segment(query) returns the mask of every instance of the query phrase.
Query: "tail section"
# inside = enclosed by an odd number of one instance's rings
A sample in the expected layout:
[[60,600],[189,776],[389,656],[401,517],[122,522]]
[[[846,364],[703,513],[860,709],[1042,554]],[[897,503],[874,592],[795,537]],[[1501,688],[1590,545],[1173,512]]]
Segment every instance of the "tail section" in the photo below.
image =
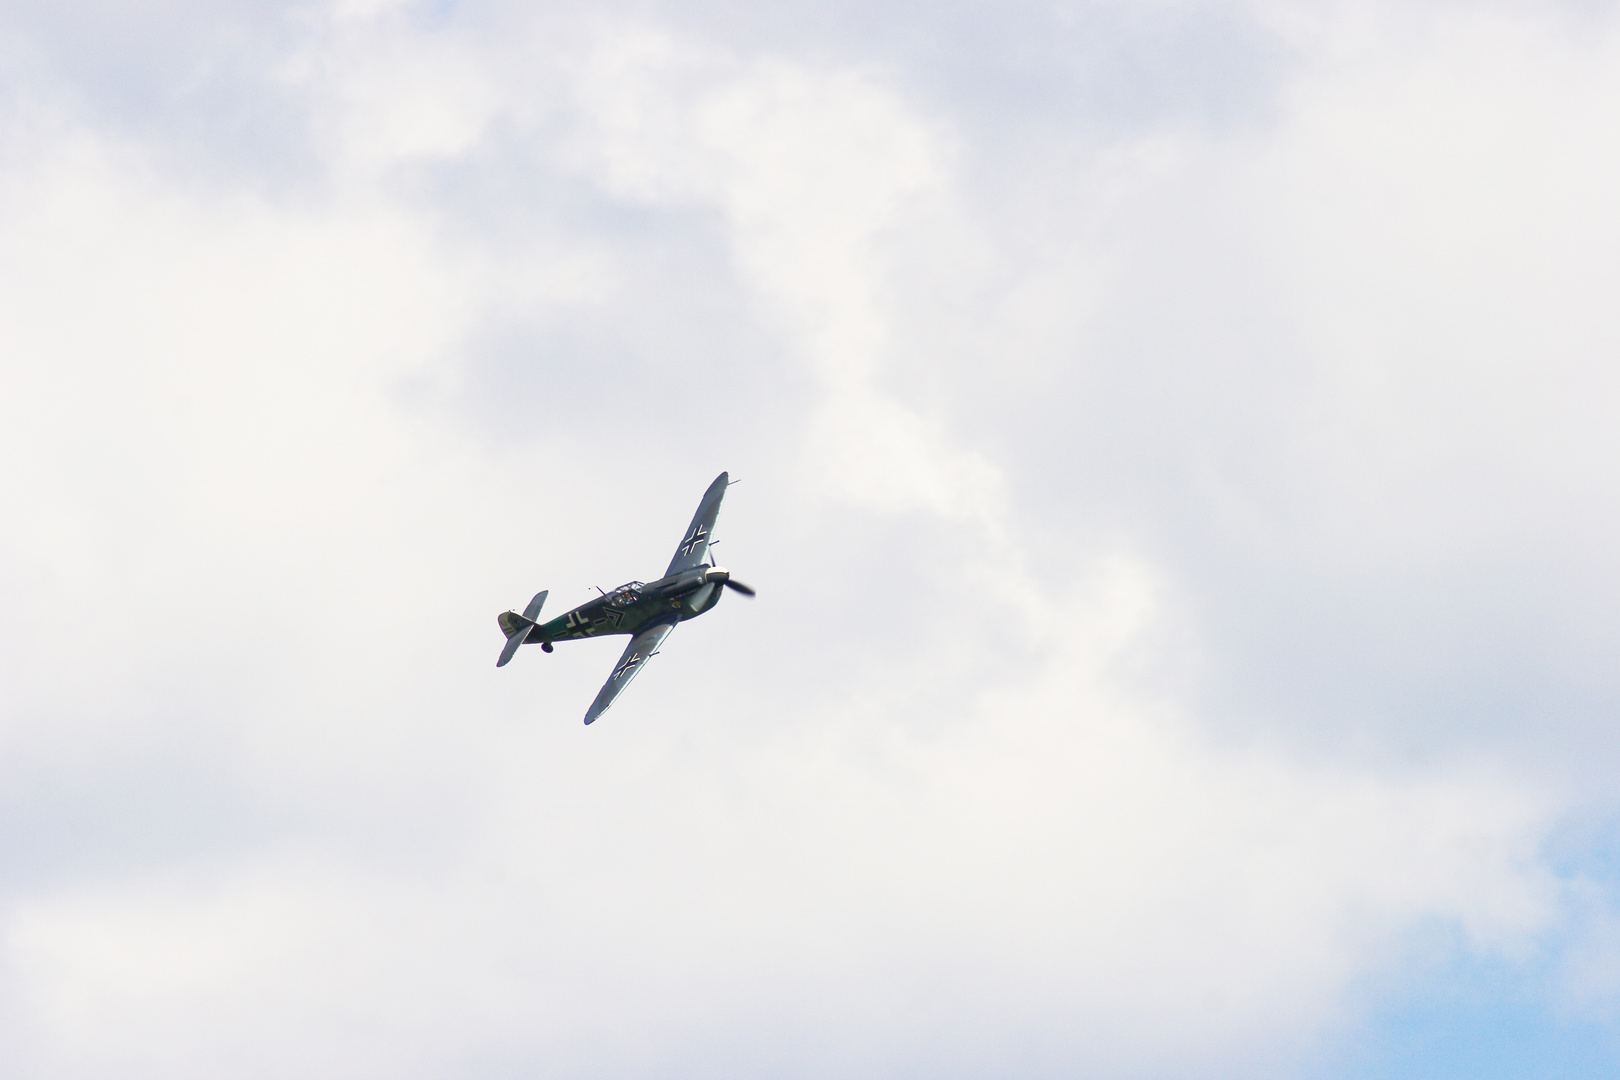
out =
[[511,659],[521,644],[528,640],[530,631],[537,625],[537,618],[548,594],[548,590],[543,590],[530,601],[522,616],[510,611],[502,613],[498,618],[498,623],[507,637],[507,642],[497,662],[497,667],[505,666]]

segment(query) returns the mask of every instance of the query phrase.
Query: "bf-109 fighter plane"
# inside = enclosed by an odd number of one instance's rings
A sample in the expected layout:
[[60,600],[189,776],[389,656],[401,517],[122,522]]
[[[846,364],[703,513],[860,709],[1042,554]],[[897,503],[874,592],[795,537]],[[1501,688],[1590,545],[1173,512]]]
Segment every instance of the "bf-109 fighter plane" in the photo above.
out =
[[720,506],[730,480],[723,471],[707,489],[693,519],[664,576],[651,583],[632,581],[543,624],[536,621],[549,592],[538,592],[521,615],[509,610],[497,618],[508,640],[495,666],[506,666],[521,644],[538,642],[544,652],[551,652],[556,641],[611,635],[631,635],[631,641],[583,720],[587,726],[604,713],[679,622],[696,617],[716,606],[724,586],[752,598],[754,590],[730,578],[729,570],[705,561]]

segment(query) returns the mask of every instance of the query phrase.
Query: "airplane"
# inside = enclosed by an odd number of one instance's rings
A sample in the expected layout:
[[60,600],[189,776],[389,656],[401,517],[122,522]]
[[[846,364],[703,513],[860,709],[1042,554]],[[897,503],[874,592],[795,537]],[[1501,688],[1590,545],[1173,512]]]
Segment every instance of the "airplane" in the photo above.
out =
[[543,624],[537,620],[549,591],[538,592],[521,615],[509,610],[497,618],[508,639],[495,666],[506,666],[522,644],[538,642],[545,653],[553,652],[553,642],[625,634],[633,637],[612,673],[585,715],[584,724],[590,725],[608,709],[678,623],[699,616],[716,606],[724,587],[753,598],[755,590],[731,578],[728,570],[706,560],[722,499],[730,482],[724,471],[710,484],[664,576],[650,583],[631,581]]

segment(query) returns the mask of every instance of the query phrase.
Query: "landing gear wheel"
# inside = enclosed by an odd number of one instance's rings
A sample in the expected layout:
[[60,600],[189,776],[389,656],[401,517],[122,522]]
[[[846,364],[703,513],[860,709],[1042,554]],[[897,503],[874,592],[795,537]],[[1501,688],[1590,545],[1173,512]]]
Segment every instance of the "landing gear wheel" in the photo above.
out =
[[544,652],[549,653],[553,652],[553,646],[551,642],[542,642],[541,647]]

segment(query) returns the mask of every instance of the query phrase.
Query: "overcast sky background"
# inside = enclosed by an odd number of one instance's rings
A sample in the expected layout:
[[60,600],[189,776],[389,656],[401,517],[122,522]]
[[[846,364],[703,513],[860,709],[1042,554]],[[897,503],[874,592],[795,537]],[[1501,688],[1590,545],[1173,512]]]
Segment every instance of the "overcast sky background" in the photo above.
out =
[[[17,1078],[1016,1077],[1592,1077],[1620,1069],[1620,307],[1620,13],[1612,3],[1285,2],[823,3],[4,2],[0,35],[0,1073]],[[551,613],[664,566],[706,484],[732,472],[715,554],[758,593],[684,626],[602,723],[579,724],[621,643],[526,650],[498,673],[496,614],[549,587]]]

